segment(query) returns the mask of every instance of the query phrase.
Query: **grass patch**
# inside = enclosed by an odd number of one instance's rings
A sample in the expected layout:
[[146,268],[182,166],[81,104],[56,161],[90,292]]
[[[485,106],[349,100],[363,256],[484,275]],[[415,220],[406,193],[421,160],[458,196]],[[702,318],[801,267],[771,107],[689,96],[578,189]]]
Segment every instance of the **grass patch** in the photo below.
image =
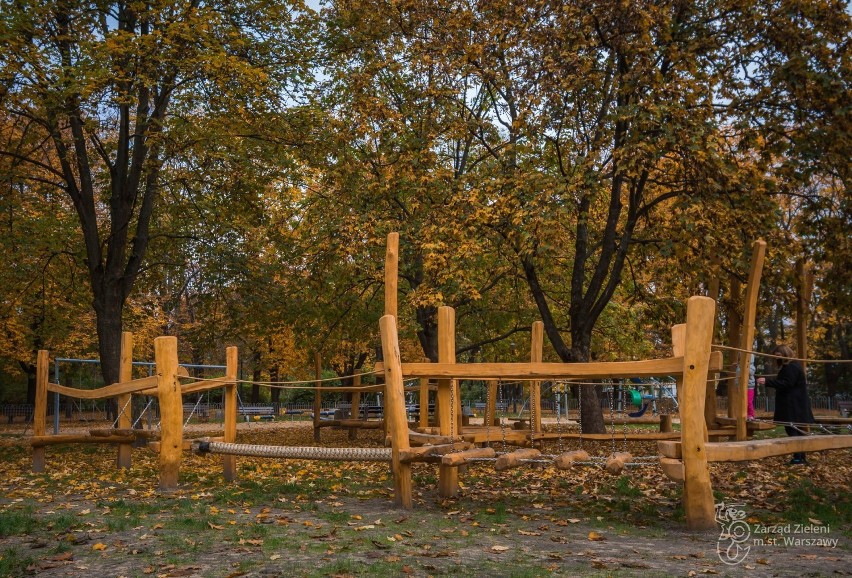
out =
[[320,518],[334,524],[345,524],[351,520],[351,513],[344,511],[332,511],[330,512],[321,512],[317,514]]
[[38,527],[38,521],[31,506],[27,506],[22,510],[6,510],[0,511],[0,538],[12,536],[30,534]]
[[809,525],[813,523],[808,520],[814,518],[826,525],[835,526],[852,523],[852,498],[848,492],[839,492],[835,494],[830,494],[824,489],[814,485],[809,479],[801,479],[788,493],[786,503],[787,508],[783,513],[784,517],[791,522]]
[[492,506],[478,512],[476,517],[482,522],[490,524],[505,524],[507,520],[507,505],[503,502],[497,502]]
[[46,524],[48,528],[57,533],[66,533],[71,531],[81,523],[80,517],[70,511],[46,517]]
[[23,556],[15,548],[9,548],[0,553],[0,576],[9,577],[15,577],[29,575],[27,568],[36,562],[31,556]]

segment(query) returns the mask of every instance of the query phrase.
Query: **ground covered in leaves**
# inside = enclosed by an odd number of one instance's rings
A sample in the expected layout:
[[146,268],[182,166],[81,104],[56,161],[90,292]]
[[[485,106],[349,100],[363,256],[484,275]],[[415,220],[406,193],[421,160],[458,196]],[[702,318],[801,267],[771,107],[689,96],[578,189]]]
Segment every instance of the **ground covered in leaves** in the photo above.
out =
[[[783,457],[748,463],[714,465],[711,472],[717,501],[736,504],[747,513],[751,533],[750,550],[737,565],[724,564],[717,553],[720,532],[690,533],[685,530],[679,484],[667,480],[655,464],[632,468],[615,477],[592,465],[568,471],[534,465],[497,473],[489,462],[473,464],[461,476],[460,497],[446,501],[437,496],[437,466],[424,464],[414,465],[415,508],[411,511],[394,510],[388,464],[238,458],[239,481],[228,486],[222,480],[220,457],[185,455],[179,492],[166,495],[157,492],[157,456],[146,449],[135,450],[130,471],[114,469],[115,450],[108,446],[48,446],[46,473],[32,474],[26,433],[8,428],[0,436],[0,576],[212,576],[577,576],[825,576],[852,575],[852,495],[852,450],[809,455],[809,466],[789,466]],[[240,424],[239,442],[316,446],[309,424]],[[382,433],[362,429],[353,443],[343,431],[322,430],[323,446],[381,445]],[[618,441],[583,446],[598,455],[627,450],[638,456],[656,454],[656,445]],[[549,454],[579,448],[577,440],[544,447]],[[800,540],[822,538],[821,546]]]

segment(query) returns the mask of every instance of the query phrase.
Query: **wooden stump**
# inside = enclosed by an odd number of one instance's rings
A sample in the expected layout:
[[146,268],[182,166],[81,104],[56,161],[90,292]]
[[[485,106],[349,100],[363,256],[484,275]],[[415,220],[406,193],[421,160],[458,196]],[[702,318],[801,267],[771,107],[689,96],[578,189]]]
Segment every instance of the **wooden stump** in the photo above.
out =
[[632,461],[632,455],[627,452],[617,452],[612,454],[611,454],[607,460],[605,468],[611,474],[616,475],[621,473],[628,462]]
[[495,463],[495,468],[497,471],[501,471],[522,465],[522,460],[527,460],[539,458],[541,454],[540,450],[529,448],[527,449],[522,449],[500,456]]
[[589,461],[589,454],[584,450],[575,450],[573,451],[566,452],[554,458],[554,466],[558,469],[570,469],[575,462],[582,461]]

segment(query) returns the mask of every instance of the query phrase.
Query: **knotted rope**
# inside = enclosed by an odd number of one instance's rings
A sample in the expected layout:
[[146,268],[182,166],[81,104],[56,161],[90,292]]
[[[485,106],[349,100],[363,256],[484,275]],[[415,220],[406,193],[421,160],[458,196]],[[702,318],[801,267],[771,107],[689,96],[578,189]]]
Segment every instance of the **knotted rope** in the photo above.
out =
[[193,443],[193,450],[199,453],[209,453],[256,457],[315,460],[342,461],[370,461],[391,462],[392,448],[336,448],[314,447],[278,446],[239,444],[220,442],[199,441]]

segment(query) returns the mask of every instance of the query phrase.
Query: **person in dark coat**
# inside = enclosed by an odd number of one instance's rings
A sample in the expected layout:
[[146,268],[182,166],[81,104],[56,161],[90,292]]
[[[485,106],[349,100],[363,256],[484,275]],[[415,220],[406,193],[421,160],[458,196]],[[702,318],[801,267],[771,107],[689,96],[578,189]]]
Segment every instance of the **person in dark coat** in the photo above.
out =
[[[759,378],[758,383],[763,382],[767,388],[772,388],[776,389],[774,421],[792,423],[784,429],[789,436],[800,436],[805,435],[801,426],[796,427],[796,424],[804,424],[815,423],[807,391],[806,376],[800,364],[792,359],[794,355],[793,351],[789,346],[779,345],[774,348],[772,355],[780,356],[774,360],[779,370],[777,376],[773,379]],[[805,453],[801,452],[793,453],[791,464],[801,464],[806,463]]]

